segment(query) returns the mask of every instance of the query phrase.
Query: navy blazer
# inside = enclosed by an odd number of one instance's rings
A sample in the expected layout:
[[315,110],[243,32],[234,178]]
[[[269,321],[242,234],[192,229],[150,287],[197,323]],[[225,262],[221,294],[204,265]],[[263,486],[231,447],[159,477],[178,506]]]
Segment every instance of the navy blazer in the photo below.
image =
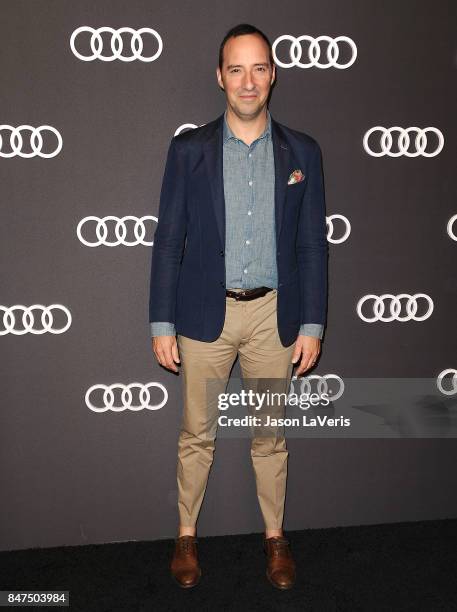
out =
[[[174,322],[177,333],[201,341],[212,342],[221,335],[225,319],[225,210],[223,176],[223,128],[224,112],[216,120],[173,137],[169,147],[161,191],[158,219],[152,250],[150,285],[149,322]],[[279,337],[285,347],[296,341],[301,323],[315,323],[325,325],[327,305],[327,272],[328,250],[324,187],[321,150],[316,140],[307,134],[288,128],[271,118],[272,136],[275,166],[275,222],[278,277],[277,320]],[[295,169],[301,169],[305,180],[288,186],[288,178]]]

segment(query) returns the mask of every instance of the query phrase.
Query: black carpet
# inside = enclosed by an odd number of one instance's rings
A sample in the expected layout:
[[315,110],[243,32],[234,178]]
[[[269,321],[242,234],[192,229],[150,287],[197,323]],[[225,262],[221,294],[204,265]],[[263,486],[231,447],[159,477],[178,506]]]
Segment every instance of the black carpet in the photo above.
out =
[[[290,591],[280,591],[271,586],[265,576],[265,559],[262,547],[262,534],[198,538],[199,557],[202,570],[202,580],[194,589],[181,589],[173,582],[168,569],[174,543],[172,539],[148,542],[137,542],[0,552],[0,590],[70,590],[70,610],[86,612],[188,610],[272,611],[276,610],[349,611],[416,611],[457,610],[457,519],[285,532],[290,541],[297,567],[297,584]],[[53,610],[57,608],[33,608]]]

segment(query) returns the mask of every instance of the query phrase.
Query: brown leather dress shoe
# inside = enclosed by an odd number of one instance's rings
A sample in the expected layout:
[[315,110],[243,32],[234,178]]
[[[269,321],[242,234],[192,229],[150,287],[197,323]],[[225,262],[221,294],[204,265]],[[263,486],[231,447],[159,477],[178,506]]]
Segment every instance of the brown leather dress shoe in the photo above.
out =
[[276,537],[264,538],[264,551],[267,556],[267,567],[266,574],[268,579],[273,586],[280,589],[288,589],[292,587],[296,579],[295,563],[292,556],[288,540],[282,536],[274,536]]
[[175,538],[175,547],[173,556],[170,567],[172,576],[179,586],[185,588],[189,588],[195,586],[199,582],[201,575],[201,569],[198,562],[196,542],[199,542],[195,536],[185,535]]

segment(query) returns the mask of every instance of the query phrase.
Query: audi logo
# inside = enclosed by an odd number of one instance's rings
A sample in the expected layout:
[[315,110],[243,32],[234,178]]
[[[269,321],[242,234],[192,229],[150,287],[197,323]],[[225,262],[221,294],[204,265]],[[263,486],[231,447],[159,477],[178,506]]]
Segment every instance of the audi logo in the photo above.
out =
[[[117,59],[126,62],[130,62],[137,59],[144,62],[151,62],[157,59],[161,55],[163,48],[163,42],[161,37],[157,31],[151,28],[144,27],[138,30],[128,27],[123,27],[116,30],[107,26],[96,29],[85,26],[81,26],[72,33],[70,40],[70,46],[73,53],[77,58],[83,61],[92,61],[97,59],[108,62]],[[90,44],[91,55],[83,55],[76,49],[75,42],[76,38],[83,32],[91,33]],[[143,47],[143,34],[149,34],[157,41],[158,49],[152,56],[146,57],[142,55]],[[102,55],[103,41],[101,34],[105,32],[110,33],[111,37],[110,43],[112,55]],[[122,33],[126,33],[131,35],[130,48],[132,55],[128,56],[122,55],[123,47]]]
[[[0,331],[0,336],[8,334],[19,335],[23,335],[27,333],[37,334],[38,335],[47,332],[54,334],[60,334],[66,332],[70,326],[72,321],[71,313],[65,306],[58,304],[53,304],[49,306],[39,304],[35,304],[31,306],[17,305],[8,307],[0,305],[0,312],[3,312],[3,323],[4,329]],[[66,323],[63,327],[57,328],[53,328],[54,319],[52,311],[59,310],[63,311],[66,317]],[[21,322],[23,327],[15,330],[16,320],[15,311],[22,312]],[[34,328],[35,321],[34,310],[41,311],[41,315],[38,319],[42,327]]]
[[[431,316],[434,306],[432,299],[427,295],[423,293],[419,293],[412,295],[403,293],[396,296],[391,294],[385,294],[378,296],[372,294],[363,296],[358,302],[356,310],[360,318],[364,321],[370,323],[377,321],[388,322],[395,320],[402,322],[413,320],[418,321],[422,321]],[[421,316],[416,316],[418,305],[418,301],[421,299],[428,303],[428,310]],[[367,317],[362,312],[362,308],[365,302],[372,301],[373,318]],[[401,299],[406,299],[406,314],[403,316],[399,316],[402,309]],[[390,312],[390,316],[384,317],[385,307],[385,301],[387,302]]]
[[[39,127],[35,127],[30,125],[22,125],[15,127],[4,124],[0,126],[0,157],[9,158],[17,155],[24,158],[30,158],[36,156],[47,158],[55,157],[62,150],[63,141],[61,136],[57,129],[49,125],[44,125]],[[41,150],[43,146],[43,139],[41,135],[42,131],[48,131],[55,135],[57,142],[55,150],[50,153],[43,153]],[[30,139],[30,144],[32,151],[28,153],[21,151],[23,140],[21,133],[21,132],[28,130],[31,132]],[[2,151],[3,145],[3,140],[1,132],[5,130],[10,131],[9,143],[11,148],[11,152],[6,152]]]
[[[145,409],[150,410],[157,410],[163,407],[168,401],[168,393],[165,387],[161,383],[155,382],[144,384],[134,382],[127,385],[120,383],[115,383],[109,386],[102,384],[95,384],[88,389],[85,395],[85,402],[87,407],[91,410],[99,413],[109,411],[120,412],[125,410],[138,411]],[[151,399],[150,388],[156,388],[160,389],[163,395],[162,401],[157,404],[151,404]],[[94,405],[91,400],[91,396],[98,390],[103,391],[102,401],[103,405],[99,407]],[[120,400],[121,406],[115,405],[114,389],[121,390]],[[139,390],[138,397],[138,403],[134,404],[132,390],[135,388]]]
[[[444,144],[444,137],[442,133],[438,128],[432,127],[421,128],[417,127],[412,127],[404,128],[397,126],[386,128],[382,126],[375,126],[366,132],[363,138],[363,147],[368,154],[375,157],[380,157],[386,155],[393,157],[398,157],[402,155],[410,157],[416,157],[420,155],[427,157],[433,157],[439,154],[443,148]],[[380,143],[381,151],[377,152],[372,150],[369,145],[369,137],[375,132],[381,132]],[[428,132],[434,133],[438,137],[438,142],[436,148],[430,152],[426,152],[428,142],[427,137]],[[398,139],[398,152],[391,151],[393,141],[392,136],[392,132],[399,132]],[[408,151],[410,143],[410,132],[417,133],[414,141],[415,151]]]
[[[351,226],[349,220],[345,216],[338,214],[334,214],[326,217],[326,222],[328,227],[327,236],[327,240],[331,243],[338,244],[344,242],[348,237],[351,231]],[[337,219],[341,220],[345,226],[345,230],[343,234],[340,238],[333,238],[334,226],[333,221]]]
[[[127,246],[135,246],[141,244],[147,246],[153,246],[153,240],[147,241],[144,239],[146,234],[145,221],[149,221],[158,222],[158,218],[151,215],[146,215],[140,218],[129,215],[119,218],[115,216],[109,215],[102,218],[94,216],[89,216],[82,219],[78,224],[76,232],[79,239],[84,245],[91,247],[96,247],[102,245],[113,247],[121,244]],[[97,240],[92,242],[83,237],[82,231],[85,226],[91,223],[96,223],[95,228],[95,232]],[[107,221],[113,221],[116,223],[114,229],[116,240],[111,241],[107,241],[108,228]],[[135,240],[130,241],[126,241],[127,229],[126,221],[134,221],[133,232]]]
[[[442,393],[446,395],[453,395],[457,393],[457,369],[446,369],[441,372],[438,376],[436,381],[438,390]],[[448,375],[452,375],[451,381],[453,386],[449,389],[444,389],[443,384],[443,379]]]
[[[291,377],[291,390],[289,394],[289,398],[293,394],[298,395],[302,394],[311,395],[311,380],[317,380],[317,392],[320,398],[324,394],[328,394],[331,401],[335,401],[343,395],[345,386],[343,381],[337,374],[327,374],[325,375],[311,375],[299,378],[295,375]],[[326,382],[330,380],[335,380],[338,384],[338,388],[335,393],[331,390]],[[300,381],[300,390],[298,394],[295,390],[295,381]]]
[[[294,67],[305,68],[315,67],[324,69],[332,67],[340,69],[348,68],[355,62],[357,55],[357,47],[353,40],[345,36],[339,36],[335,38],[324,35],[319,36],[316,38],[308,35],[304,35],[296,37],[286,34],[281,36],[275,40],[272,46],[272,51],[275,63],[281,67],[286,68]],[[289,54],[290,62],[284,62],[280,61],[277,55],[277,46],[283,41],[289,41],[290,45]],[[348,45],[351,51],[351,56],[348,62],[344,63],[338,63],[339,53],[340,55],[339,43],[344,43]],[[308,54],[308,63],[299,62],[302,57],[302,41],[309,41]],[[321,55],[320,41],[327,43],[327,48],[326,53],[327,59],[327,63],[323,63],[319,62]]]
[[185,123],[178,127],[175,132],[174,135],[175,136],[179,135],[182,132],[187,130],[194,129],[198,127],[200,127],[206,124],[202,124],[199,126],[195,124],[189,123]]
[[457,219],[457,214],[454,214],[449,220],[447,226],[447,232],[451,239],[455,241],[457,241],[457,236],[454,232],[453,225],[454,223]]

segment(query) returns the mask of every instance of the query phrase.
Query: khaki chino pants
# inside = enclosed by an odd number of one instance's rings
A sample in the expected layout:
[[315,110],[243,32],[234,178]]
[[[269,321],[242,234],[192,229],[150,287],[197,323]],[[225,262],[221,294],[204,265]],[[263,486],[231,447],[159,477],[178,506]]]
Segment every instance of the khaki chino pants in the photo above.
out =
[[[254,389],[257,379],[270,379],[276,392],[287,393],[293,368],[291,360],[296,342],[287,347],[283,346],[278,335],[277,322],[277,290],[273,289],[264,296],[248,301],[240,301],[226,296],[226,315],[223,329],[219,338],[212,342],[199,341],[178,334],[177,340],[180,355],[183,392],[183,414],[178,443],[177,477],[178,487],[178,505],[180,525],[195,527],[206,488],[214,453],[218,419],[221,413],[212,393],[208,394],[207,381],[217,379],[220,383],[219,392],[225,392],[232,367],[238,353],[245,390],[247,379],[251,379],[247,388]],[[271,436],[252,434],[251,457],[256,481],[257,495],[266,529],[282,529],[286,487],[288,451],[282,427]],[[274,415],[284,416],[284,403]]]

